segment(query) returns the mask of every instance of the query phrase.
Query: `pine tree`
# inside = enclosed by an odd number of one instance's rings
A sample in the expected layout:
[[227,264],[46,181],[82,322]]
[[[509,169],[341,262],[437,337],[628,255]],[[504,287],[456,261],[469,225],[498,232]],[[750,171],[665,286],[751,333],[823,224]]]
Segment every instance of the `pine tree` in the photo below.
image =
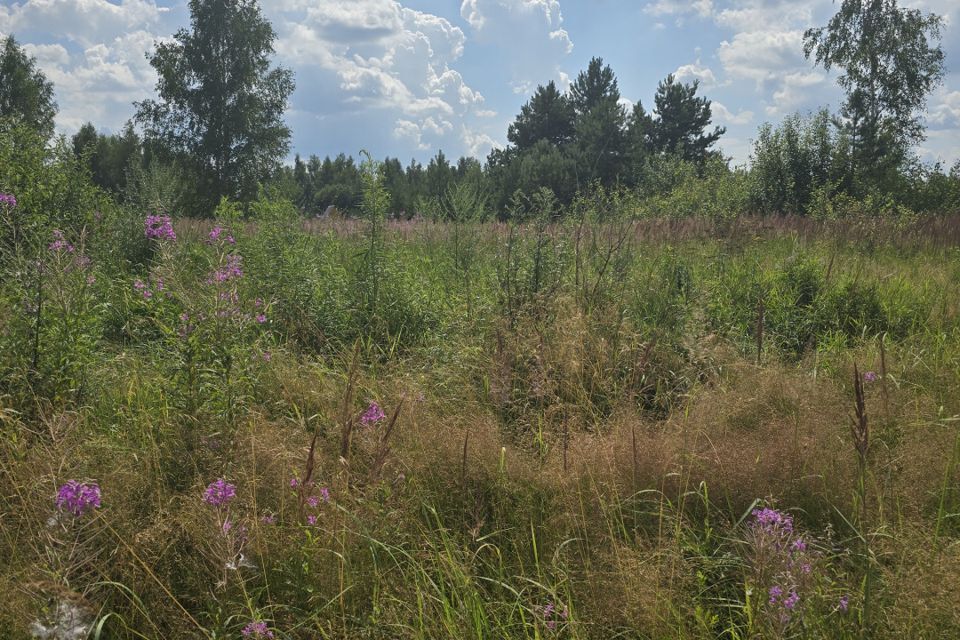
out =
[[553,81],[545,85],[539,86],[529,101],[522,107],[521,111],[509,128],[507,138],[520,151],[528,149],[541,140],[545,140],[557,146],[564,146],[572,139],[574,132],[574,114],[573,107],[568,98],[559,91]]
[[620,94],[617,81],[609,65],[604,66],[601,58],[592,58],[587,70],[580,73],[570,88],[570,101],[574,108],[575,118],[574,157],[576,161],[577,182],[581,189],[596,180],[606,185],[617,181],[624,164],[626,147],[625,129],[626,115],[620,100]]
[[677,83],[672,73],[665,80],[660,82],[654,99],[656,119],[654,121],[651,139],[651,150],[657,153],[675,154],[686,160],[702,164],[711,154],[710,149],[727,130],[723,127],[716,127],[711,133],[704,133],[712,120],[711,102],[707,98],[695,96],[700,83],[696,80],[691,84]]

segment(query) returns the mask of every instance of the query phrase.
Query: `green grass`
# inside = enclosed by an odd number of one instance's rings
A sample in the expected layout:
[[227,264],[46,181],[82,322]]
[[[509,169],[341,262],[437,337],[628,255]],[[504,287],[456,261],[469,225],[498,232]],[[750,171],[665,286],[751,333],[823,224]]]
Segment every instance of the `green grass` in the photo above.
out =
[[[32,279],[3,279],[0,327],[0,588],[7,598],[0,619],[7,638],[30,638],[31,626],[68,601],[83,610],[94,638],[236,638],[252,620],[265,620],[278,638],[948,638],[960,635],[955,593],[960,584],[960,254],[944,234],[882,223],[821,223],[792,219],[707,221],[607,219],[593,211],[583,220],[506,225],[387,223],[372,241],[363,220],[304,224],[285,205],[264,203],[256,224],[222,218],[237,244],[204,242],[211,224],[178,221],[176,241],[133,249],[108,228],[88,233],[83,249],[93,261],[81,269],[47,253],[39,314]],[[763,550],[751,511],[766,504],[788,514],[812,552],[809,579]],[[854,365],[880,377],[864,387],[871,439],[861,494],[851,428]],[[102,508],[50,524],[57,488],[69,478],[100,483]],[[203,501],[205,486],[221,477],[236,485],[237,498],[220,511]],[[399,415],[393,428],[357,423],[370,400]],[[289,483],[311,475],[332,497],[314,507]],[[768,590],[781,583],[802,596],[786,620]],[[230,254],[242,255],[243,277],[207,282]],[[137,278],[150,287],[150,300],[133,286]]]

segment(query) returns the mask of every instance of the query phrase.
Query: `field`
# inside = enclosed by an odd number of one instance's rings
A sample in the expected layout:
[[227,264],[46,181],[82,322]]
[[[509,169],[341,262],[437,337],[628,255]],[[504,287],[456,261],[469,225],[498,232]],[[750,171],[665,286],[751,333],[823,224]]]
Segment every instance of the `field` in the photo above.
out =
[[639,220],[611,199],[578,202],[564,219],[553,216],[550,202],[536,202],[513,223],[385,221],[373,207],[366,219],[303,221],[291,206],[262,200],[248,222],[223,205],[215,222],[142,218],[111,208],[80,231],[51,236],[36,262],[10,253],[21,278],[2,287],[0,419],[0,627],[4,638],[575,638],[960,638],[960,219],[949,216],[897,221],[865,217],[831,223],[791,217]]

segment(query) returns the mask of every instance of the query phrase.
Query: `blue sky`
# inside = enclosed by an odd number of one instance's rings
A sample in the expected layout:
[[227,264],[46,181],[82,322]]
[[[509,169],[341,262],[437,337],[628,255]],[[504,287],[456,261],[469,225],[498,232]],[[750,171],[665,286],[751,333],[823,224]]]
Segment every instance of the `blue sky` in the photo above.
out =
[[[505,145],[507,127],[535,87],[552,79],[564,86],[597,55],[614,68],[625,102],[641,101],[649,108],[658,81],[669,73],[701,82],[701,93],[714,101],[714,121],[728,129],[719,146],[737,163],[745,163],[758,127],[794,112],[808,112],[824,105],[836,109],[843,98],[834,78],[804,59],[800,39],[805,28],[824,24],[838,7],[832,0],[388,0],[260,0],[277,33],[277,61],[295,70],[297,86],[286,118],[293,131],[292,150],[305,156],[369,150],[375,155],[426,160],[441,149],[449,156],[472,155],[483,158],[493,146]],[[143,53],[190,21],[185,0],[0,0],[0,34],[13,33],[29,50],[55,85],[60,110],[57,129],[70,135],[89,119],[102,131],[117,131],[133,113],[132,102],[154,96],[155,76]],[[955,0],[901,0],[901,4],[945,16],[943,39],[947,71],[943,85],[932,95],[927,108],[928,138],[916,151],[927,161],[942,160],[948,165],[960,159],[960,3]]]

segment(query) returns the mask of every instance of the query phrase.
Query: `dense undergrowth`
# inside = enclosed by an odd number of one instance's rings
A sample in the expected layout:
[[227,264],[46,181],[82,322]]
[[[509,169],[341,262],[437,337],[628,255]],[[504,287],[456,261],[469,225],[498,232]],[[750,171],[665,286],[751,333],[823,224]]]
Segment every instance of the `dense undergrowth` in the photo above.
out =
[[[213,222],[175,220],[114,205],[70,181],[31,191],[10,178],[17,203],[1,202],[0,491],[0,624],[5,637],[192,638],[951,638],[960,635],[955,595],[960,583],[960,323],[960,242],[957,219],[812,221],[804,218],[638,220],[611,201],[580,201],[561,219],[548,193],[519,203],[511,224],[389,222],[375,167],[367,165],[364,219],[305,224],[289,204],[263,198],[246,221],[226,202]],[[39,215],[68,203],[79,203],[64,216]]]

